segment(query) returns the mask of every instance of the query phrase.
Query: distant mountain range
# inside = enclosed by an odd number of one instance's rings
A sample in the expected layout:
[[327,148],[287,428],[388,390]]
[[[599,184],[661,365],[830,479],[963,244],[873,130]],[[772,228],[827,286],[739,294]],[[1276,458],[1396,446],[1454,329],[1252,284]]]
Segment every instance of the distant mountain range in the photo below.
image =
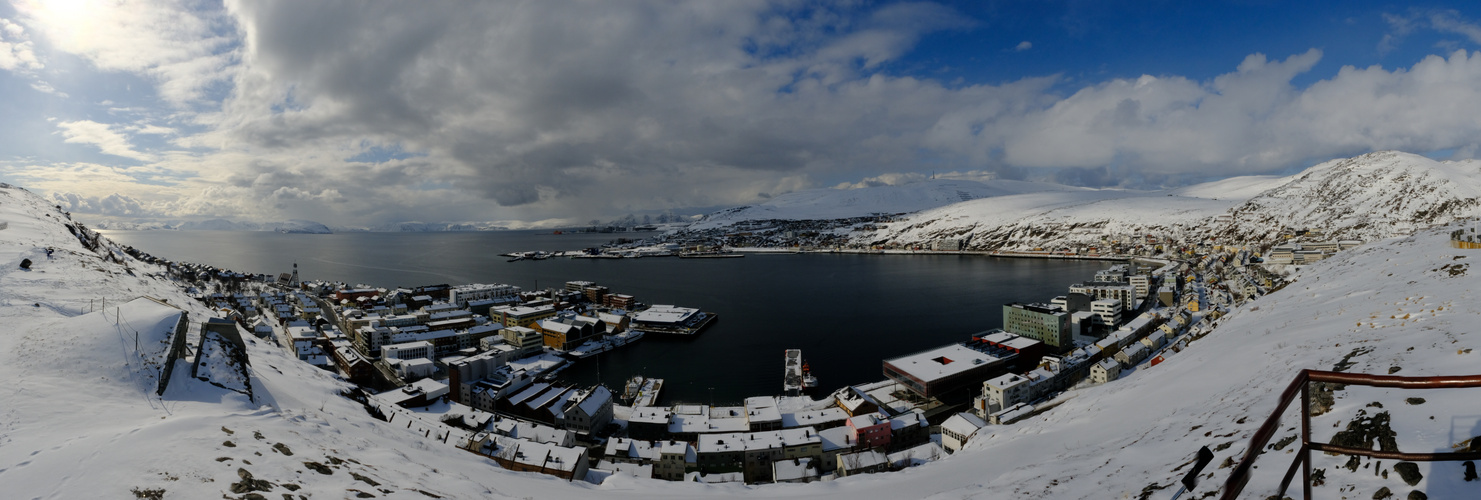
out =
[[218,218],[199,221],[174,221],[107,219],[94,222],[90,225],[98,229],[113,230],[175,230],[198,231],[267,231],[285,233],[320,234],[329,234],[333,232],[328,226],[314,221],[296,219],[287,221],[260,223],[236,221]]
[[1371,241],[1411,233],[1418,229],[1481,215],[1481,160],[1439,161],[1408,153],[1385,151],[1322,163],[1290,177],[1239,177],[1167,191],[1069,189],[991,197],[951,204],[911,214],[876,231],[855,233],[856,241],[873,244],[915,244],[943,238],[963,239],[971,249],[998,250],[1054,249],[1099,244],[1104,237],[1128,237],[1147,234],[1190,240],[1212,239],[1258,243],[1272,241],[1283,228],[1320,230],[1329,238]]

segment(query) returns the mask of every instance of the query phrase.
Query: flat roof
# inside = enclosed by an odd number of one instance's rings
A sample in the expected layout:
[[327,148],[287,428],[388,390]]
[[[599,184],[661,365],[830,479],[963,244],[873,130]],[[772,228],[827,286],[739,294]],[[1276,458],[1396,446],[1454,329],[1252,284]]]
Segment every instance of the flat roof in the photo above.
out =
[[699,309],[681,307],[670,305],[655,305],[645,310],[637,313],[632,318],[633,321],[652,323],[680,323],[686,320],[691,316],[699,311]]
[[1039,341],[1008,332],[999,330],[994,330],[993,332],[979,338],[984,341],[993,343],[1020,350],[1028,348],[1040,343]]
[[888,365],[903,373],[925,382],[933,381],[967,372],[973,369],[998,362],[1000,358],[968,348],[959,344],[954,344],[884,361]]

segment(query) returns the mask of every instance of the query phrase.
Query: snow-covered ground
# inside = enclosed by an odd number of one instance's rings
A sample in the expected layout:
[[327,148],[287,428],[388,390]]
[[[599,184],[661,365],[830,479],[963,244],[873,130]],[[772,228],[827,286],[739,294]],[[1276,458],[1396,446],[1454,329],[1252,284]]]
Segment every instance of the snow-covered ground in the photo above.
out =
[[705,229],[754,220],[817,220],[861,217],[879,213],[888,214],[916,212],[971,200],[1046,191],[1082,191],[1083,189],[1058,184],[995,179],[984,181],[960,180],[930,180],[900,185],[888,185],[849,189],[825,188],[800,191],[780,195],[763,203],[717,212],[690,226],[691,229]]
[[860,233],[855,240],[870,244],[918,244],[944,238],[965,239],[972,249],[1009,250],[1072,248],[1104,244],[1103,236],[1113,240],[1147,234],[1188,243],[1211,238],[1221,242],[1266,243],[1274,240],[1281,229],[1320,229],[1327,238],[1370,241],[1411,233],[1418,229],[1481,215],[1481,161],[1437,161],[1418,155],[1386,151],[1322,163],[1290,177],[1253,176],[1233,178],[1166,191],[1088,190],[1053,191],[977,199],[922,211],[885,225],[882,230]]
[[[600,486],[502,470],[488,460],[427,439],[420,432],[372,419],[359,404],[337,395],[347,384],[272,347],[248,338],[255,400],[187,378],[188,367],[179,368],[165,397],[154,397],[120,327],[152,329],[131,311],[87,312],[89,303],[107,299],[110,308],[141,295],[155,296],[187,310],[196,330],[209,313],[168,282],[149,277],[160,269],[136,261],[108,262],[70,235],[61,216],[45,200],[18,189],[0,188],[0,285],[0,444],[0,487],[6,498],[130,498],[132,489],[164,489],[166,498],[239,498],[232,485],[264,486],[267,499],[289,493],[320,498],[353,497],[358,490],[383,498],[562,498],[821,497],[844,498],[1140,498],[1146,487],[1168,487],[1201,445],[1220,450],[1195,498],[1218,487],[1230,471],[1217,465],[1243,453],[1250,434],[1275,404],[1275,397],[1301,368],[1330,369],[1348,356],[1352,372],[1385,373],[1398,366],[1402,375],[1471,374],[1481,370],[1481,336],[1470,334],[1480,318],[1474,264],[1481,251],[1451,249],[1441,229],[1369,244],[1306,267],[1289,287],[1231,312],[1212,333],[1156,367],[1144,368],[1102,386],[1071,391],[1058,407],[1014,425],[986,427],[965,450],[942,461],[896,473],[866,475],[804,485],[702,485],[614,476]],[[1390,411],[1404,451],[1444,450],[1479,433],[1474,391],[1386,392],[1351,388],[1338,392],[1334,410],[1316,420],[1317,439],[1326,439],[1359,412]],[[1337,458],[1319,457],[1328,484],[1316,489],[1323,498],[1369,498],[1382,483],[1401,497],[1412,488],[1436,498],[1481,497],[1481,482],[1462,482],[1460,464],[1419,464],[1426,478],[1413,488],[1403,485],[1387,462],[1349,474]],[[1293,455],[1272,449],[1261,461],[1245,497],[1263,498]],[[17,268],[22,257],[36,261],[30,272]],[[1149,498],[1167,498],[1173,490],[1164,488]],[[59,249],[51,260],[44,255],[47,245]],[[1295,433],[1286,425],[1276,439]],[[1403,398],[1425,397],[1417,406]]]

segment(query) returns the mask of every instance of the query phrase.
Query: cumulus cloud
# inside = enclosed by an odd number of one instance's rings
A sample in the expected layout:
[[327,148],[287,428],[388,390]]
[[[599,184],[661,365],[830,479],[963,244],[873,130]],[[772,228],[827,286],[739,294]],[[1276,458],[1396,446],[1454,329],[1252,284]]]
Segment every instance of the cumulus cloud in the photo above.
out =
[[[618,213],[753,203],[758,197],[857,179],[838,188],[917,182],[930,167],[954,170],[940,178],[1051,178],[1092,185],[1273,172],[1323,159],[1381,149],[1476,151],[1481,143],[1481,55],[1458,50],[1399,68],[1347,67],[1301,88],[1291,82],[1321,61],[1321,51],[1249,56],[1212,80],[1163,75],[1085,82],[1040,75],[994,85],[961,85],[890,73],[889,68],[928,33],[972,26],[949,7],[912,3],[874,6],[736,2],[432,2],[367,4],[350,0],[226,2],[221,7],[131,0],[100,6],[97,13],[64,11],[42,3],[21,4],[18,18],[61,50],[79,55],[101,71],[147,75],[167,102],[196,104],[165,121],[110,125],[65,116],[59,125],[66,140],[148,163],[149,180],[84,181],[67,191],[103,198],[118,192],[166,214],[268,219],[307,218],[347,224],[400,220],[585,219]],[[1469,21],[1454,14],[1425,12],[1394,17],[1391,30],[1436,29],[1466,36]],[[129,141],[167,138],[184,150],[144,153]],[[405,151],[404,157],[364,162],[369,151]],[[108,112],[134,114],[131,102]]]
[[168,101],[183,104],[198,100],[209,86],[226,80],[230,75],[225,70],[236,58],[233,28],[220,10],[190,0],[124,0],[100,2],[50,2],[42,0],[21,0],[15,7],[27,23],[44,34],[57,49],[81,56],[101,70],[133,72],[152,76],[158,81],[158,93]]
[[1014,51],[1025,51],[1031,49],[1034,45],[1029,41],[1022,41],[1015,47]]
[[9,70],[34,70],[44,68],[43,64],[37,57],[34,50],[34,45],[25,32],[23,27],[8,19],[0,18],[0,69]]
[[158,215],[138,200],[115,193],[104,197],[86,196],[75,193],[52,193],[53,200],[65,210],[71,212],[112,216],[141,217]]
[[91,144],[97,146],[103,153],[146,162],[154,161],[157,157],[134,150],[127,138],[108,125],[88,120],[80,120],[57,123],[67,143]]

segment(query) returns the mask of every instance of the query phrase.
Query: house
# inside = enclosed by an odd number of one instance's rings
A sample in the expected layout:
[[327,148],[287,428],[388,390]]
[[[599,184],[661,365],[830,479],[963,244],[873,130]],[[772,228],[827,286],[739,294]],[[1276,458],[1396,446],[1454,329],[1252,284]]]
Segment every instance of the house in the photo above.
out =
[[659,460],[659,450],[653,446],[653,442],[616,437],[609,440],[606,444],[603,459],[614,463],[653,464]]
[[628,435],[633,438],[640,439],[656,440],[665,438],[668,434],[668,429],[671,422],[672,411],[665,407],[634,407],[628,422]]
[[491,430],[495,435],[569,447],[574,446],[575,442],[574,432],[540,424],[512,419],[504,419],[494,423]]
[[998,425],[1007,425],[1023,419],[1033,415],[1036,410],[1034,406],[1023,403],[1019,403],[996,413],[989,415],[989,422]]
[[850,418],[847,422],[847,426],[852,429],[857,443],[864,448],[881,448],[888,447],[890,443],[890,420],[879,414],[865,414]]
[[705,473],[739,473],[744,469],[745,451],[744,441],[739,434],[731,433],[724,434],[699,434],[696,444],[696,463],[699,470]]
[[888,454],[891,468],[897,470],[917,466],[943,458],[947,454],[941,446],[932,442],[927,442],[919,445]]
[[611,392],[604,386],[597,385],[567,400],[562,411],[563,416],[562,421],[564,427],[581,434],[591,435],[600,431],[612,422],[613,414],[613,404]]
[[844,426],[850,416],[840,407],[829,407],[819,410],[807,410],[790,413],[781,413],[782,428],[812,427],[820,431],[836,427]]
[[654,467],[653,478],[674,481],[680,481],[684,479],[686,474],[697,469],[697,457],[695,449],[689,443],[680,441],[662,441],[655,444],[658,451],[658,460]]
[[1142,343],[1131,343],[1113,357],[1124,366],[1129,368],[1139,363],[1146,358],[1150,351]]
[[1030,383],[1029,379],[1021,375],[1009,373],[984,382],[982,396],[985,402],[983,406],[986,413],[992,413],[1021,402],[1027,402],[1030,397]]
[[794,459],[777,461],[773,463],[773,483],[805,483],[819,480],[820,474],[813,458],[796,458]]
[[1115,359],[1104,359],[1090,367],[1090,378],[1093,383],[1102,384],[1114,380],[1118,378],[1121,370],[1121,366]]
[[567,447],[525,440],[500,437],[496,439],[496,449],[490,456],[501,466],[509,470],[535,472],[551,475],[570,481],[577,478],[584,478],[588,468],[587,450],[583,447]]
[[960,450],[966,445],[979,429],[988,425],[981,419],[968,413],[958,413],[942,423],[940,428],[942,445],[946,451],[953,453]]
[[783,419],[775,397],[763,396],[746,398],[744,402],[749,429],[751,432],[774,430],[783,428]]
[[570,350],[603,333],[605,328],[599,328],[603,323],[598,319],[583,316],[579,316],[569,312],[564,312],[554,317],[539,321],[534,324],[534,329],[542,334],[542,340],[544,346],[560,350]]
[[856,446],[852,429],[844,426],[823,430],[819,432],[821,451],[819,466],[823,473],[832,473],[836,468],[838,455],[854,451]]
[[930,438],[930,425],[922,410],[916,409],[890,418],[891,436],[889,450],[900,450],[928,442]]
[[877,403],[872,398],[855,387],[851,387],[837,398],[839,408],[840,408],[851,417],[857,415],[875,413],[880,409]]
[[884,472],[888,470],[890,463],[888,457],[885,453],[873,450],[866,450],[857,452],[838,455],[836,470],[839,477],[870,473]]

